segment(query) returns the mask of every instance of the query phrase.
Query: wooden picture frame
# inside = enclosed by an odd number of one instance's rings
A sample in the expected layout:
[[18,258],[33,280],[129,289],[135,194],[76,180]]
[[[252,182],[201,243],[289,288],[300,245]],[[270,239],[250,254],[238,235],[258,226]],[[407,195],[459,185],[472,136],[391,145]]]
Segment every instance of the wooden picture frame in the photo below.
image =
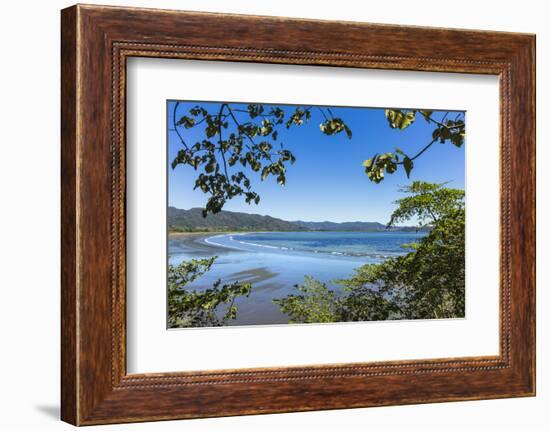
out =
[[[62,49],[62,151],[62,234],[61,419],[75,425],[82,425],[360,407],[526,396],[535,395],[535,35],[371,24],[78,5],[62,11],[61,45]],[[500,303],[500,355],[492,357],[473,357],[277,368],[146,374],[126,374],[125,279],[125,63],[132,56],[311,65],[325,65],[360,68],[493,74],[500,77],[501,218]]]

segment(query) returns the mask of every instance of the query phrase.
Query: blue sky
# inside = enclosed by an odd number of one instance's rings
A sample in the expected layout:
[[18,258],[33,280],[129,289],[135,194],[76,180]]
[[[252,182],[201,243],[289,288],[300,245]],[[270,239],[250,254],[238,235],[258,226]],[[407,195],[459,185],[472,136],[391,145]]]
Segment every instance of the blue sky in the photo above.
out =
[[[363,161],[377,153],[392,151],[397,147],[412,156],[431,141],[431,136],[434,126],[427,123],[421,116],[417,116],[415,123],[403,131],[390,128],[385,117],[384,108],[364,108],[330,107],[334,117],[341,117],[354,133],[351,141],[342,133],[332,136],[326,136],[319,131],[319,124],[324,120],[319,110],[313,110],[309,124],[288,129],[280,125],[278,139],[296,156],[296,163],[287,167],[286,186],[279,186],[271,175],[266,181],[260,181],[259,173],[250,172],[253,189],[262,197],[259,205],[245,203],[244,198],[236,197],[224,206],[225,210],[268,215],[288,220],[325,221],[375,221],[386,223],[395,207],[394,200],[404,196],[398,189],[414,180],[437,182],[450,181],[449,187],[464,188],[465,166],[465,146],[457,148],[448,142],[443,145],[436,143],[417,159],[409,180],[402,168],[378,184],[370,182],[361,165]],[[167,104],[168,146],[168,205],[185,209],[204,206],[208,197],[199,190],[193,190],[194,181],[198,173],[192,167],[180,165],[174,170],[169,166],[182,145],[173,129],[172,114],[175,102],[170,100]],[[219,110],[220,103],[180,102],[177,113],[178,119],[196,105],[200,105],[213,112]],[[186,142],[192,144],[204,138],[204,128],[199,126],[188,130],[180,126],[179,130]],[[247,104],[230,103],[232,107],[246,109]],[[434,112],[434,119],[440,119],[444,112]],[[290,112],[294,106],[277,105]],[[244,123],[247,113],[239,113]]]

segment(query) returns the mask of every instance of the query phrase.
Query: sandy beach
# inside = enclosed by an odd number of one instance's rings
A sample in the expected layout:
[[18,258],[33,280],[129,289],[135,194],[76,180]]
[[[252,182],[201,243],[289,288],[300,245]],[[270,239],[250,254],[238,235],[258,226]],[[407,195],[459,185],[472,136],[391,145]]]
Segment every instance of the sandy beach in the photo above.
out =
[[310,276],[326,284],[331,289],[339,293],[343,286],[334,280],[349,278],[356,269],[367,263],[377,263],[397,253],[401,254],[405,252],[400,245],[411,242],[423,234],[410,232],[306,232],[195,232],[170,234],[168,244],[169,263],[176,265],[183,261],[217,256],[216,260],[209,271],[189,285],[189,289],[198,291],[210,288],[218,280],[227,283],[238,281],[252,283],[252,290],[249,298],[239,298],[236,302],[238,309],[237,319],[230,322],[231,326],[258,324],[282,324],[288,322],[288,317],[282,313],[273,300],[297,293],[294,286],[304,283],[305,276]]
[[[231,234],[237,234],[243,232],[175,232],[168,235],[169,244],[177,244],[180,252],[188,253],[192,255],[196,258],[218,256],[218,263],[220,260],[220,256],[233,253],[238,254],[243,253],[238,250],[234,250],[211,243],[205,242],[205,239],[217,236]],[[244,270],[237,270],[223,279],[224,282],[230,282],[239,281],[251,283],[260,283],[273,278],[280,274],[271,270],[264,266],[248,268]]]
[[183,246],[189,247],[190,249],[199,251],[200,250],[208,251],[214,248],[222,251],[225,249],[222,247],[217,247],[213,245],[210,245],[204,242],[204,239],[214,236],[219,235],[226,234],[223,232],[170,232],[168,235],[168,240],[171,241],[175,240]]
[[[347,277],[364,262],[358,258],[336,256],[323,253],[317,254],[279,250],[274,247],[255,247],[248,245],[246,238],[237,240],[236,235],[242,235],[243,232],[196,232],[191,233],[174,233],[169,235],[168,247],[170,264],[177,264],[186,260],[218,256],[210,271],[187,287],[198,291],[209,288],[219,279],[225,284],[237,281],[252,283],[252,292],[248,298],[239,298],[236,302],[238,309],[237,318],[228,324],[234,326],[258,324],[288,324],[288,316],[282,313],[273,300],[295,293],[294,285],[304,283],[304,275],[311,275],[328,284],[330,288],[337,289],[342,288],[333,282],[334,279]],[[243,249],[236,249],[226,246],[233,242]],[[221,246],[215,242],[226,245]]]

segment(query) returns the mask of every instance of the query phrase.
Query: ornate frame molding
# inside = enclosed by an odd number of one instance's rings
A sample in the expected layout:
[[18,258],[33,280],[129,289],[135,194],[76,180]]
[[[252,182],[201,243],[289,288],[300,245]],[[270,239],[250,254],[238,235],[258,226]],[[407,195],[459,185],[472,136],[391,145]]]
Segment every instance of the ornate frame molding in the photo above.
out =
[[[534,281],[534,209],[534,37],[529,35],[328,22],[78,5],[62,11],[62,195],[62,368],[62,418],[75,425],[336,408],[534,395]],[[501,132],[501,208],[500,355],[493,357],[444,358],[432,360],[343,364],[320,366],[126,375],[125,264],[126,59],[132,56],[234,61],[491,74],[500,76]],[[338,33],[338,40],[325,39],[325,45],[295,42],[310,32],[322,35]],[[258,26],[284,30],[289,39],[272,39],[268,32],[256,37],[248,28]],[[404,56],[395,42],[404,37],[413,42],[412,54]],[[197,29],[207,23],[222,29],[207,35]],[[234,29],[238,36],[226,38],[226,29]],[[452,45],[442,57],[440,43]],[[310,395],[307,400],[299,395],[306,390]],[[254,390],[257,400],[246,397]],[[370,41],[376,37],[376,48]]]

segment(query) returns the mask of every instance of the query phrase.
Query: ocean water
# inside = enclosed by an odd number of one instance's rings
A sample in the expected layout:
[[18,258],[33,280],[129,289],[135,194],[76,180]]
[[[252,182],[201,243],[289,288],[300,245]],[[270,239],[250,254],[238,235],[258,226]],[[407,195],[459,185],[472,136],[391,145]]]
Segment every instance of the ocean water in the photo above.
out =
[[376,263],[390,257],[404,254],[403,244],[411,243],[424,235],[423,233],[409,232],[389,232],[269,232],[222,235],[207,239],[206,243],[242,250],[251,251],[261,248],[282,252],[315,253],[324,253],[336,255],[363,257],[365,262]]
[[230,325],[284,324],[288,322],[288,317],[281,312],[273,300],[295,292],[294,285],[303,283],[305,275],[314,277],[325,283],[332,289],[338,291],[342,288],[335,280],[353,276],[354,270],[367,263],[379,263],[388,258],[408,253],[401,245],[416,241],[426,234],[418,232],[263,232],[261,233],[223,234],[204,237],[179,237],[170,239],[168,245],[169,263],[176,264],[188,259],[218,256],[210,271],[188,286],[189,289],[201,290],[210,287],[218,278],[226,283],[236,281],[252,283],[252,292],[248,298],[237,300],[238,316]]

